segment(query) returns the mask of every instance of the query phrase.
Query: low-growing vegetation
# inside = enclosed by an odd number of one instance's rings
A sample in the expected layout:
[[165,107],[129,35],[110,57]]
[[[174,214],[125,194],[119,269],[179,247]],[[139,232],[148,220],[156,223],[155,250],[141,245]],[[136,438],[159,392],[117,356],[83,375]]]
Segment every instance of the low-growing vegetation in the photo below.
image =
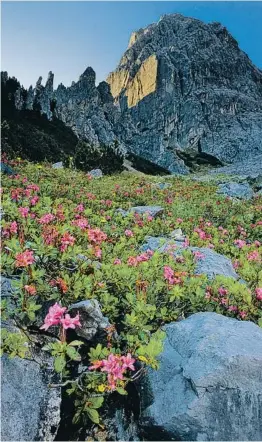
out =
[[[248,201],[235,201],[216,194],[216,184],[198,182],[182,177],[165,178],[172,186],[163,189],[155,184],[164,178],[132,175],[127,173],[95,179],[88,174],[70,169],[53,169],[49,166],[18,161],[15,166],[17,175],[2,177],[2,275],[12,280],[12,296],[2,300],[2,318],[14,321],[21,331],[22,335],[6,330],[2,335],[2,350],[11,356],[30,357],[30,332],[38,330],[47,340],[42,349],[54,356],[54,369],[62,375],[62,382],[75,405],[75,422],[88,419],[102,425],[98,410],[111,393],[126,394],[127,383],[136,381],[148,366],[158,369],[157,355],[161,352],[164,334],[161,326],[172,321],[180,320],[195,312],[212,311],[244,321],[250,320],[262,326],[262,241],[261,196]],[[93,345],[73,334],[81,325],[81,316],[68,312],[69,305],[79,301],[96,299],[110,324],[105,337]],[[230,258],[240,280],[218,276],[211,280],[205,275],[195,275],[196,264],[203,258],[201,252],[191,253],[187,245],[210,248]],[[181,254],[175,256],[172,248],[164,253],[140,250],[147,236],[168,237],[174,229],[182,228],[185,239]],[[124,216],[116,209],[144,205],[159,205],[165,210],[155,219],[149,214],[142,216],[135,214]],[[80,376],[72,376],[72,361],[76,364],[83,363],[86,368]]]

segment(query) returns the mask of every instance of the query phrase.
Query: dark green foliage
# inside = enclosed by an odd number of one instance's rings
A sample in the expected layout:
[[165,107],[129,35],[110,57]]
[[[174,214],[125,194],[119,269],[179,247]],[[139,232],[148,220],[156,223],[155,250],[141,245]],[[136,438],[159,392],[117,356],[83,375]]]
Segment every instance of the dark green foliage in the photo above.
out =
[[148,160],[142,157],[132,153],[129,153],[127,157],[126,158],[132,163],[132,167],[141,172],[152,175],[166,175],[170,174],[170,171],[160,166],[155,164]]
[[74,161],[76,168],[87,172],[95,168],[99,168],[106,174],[111,174],[123,171],[123,155],[118,151],[117,146],[113,147],[103,145],[98,148],[80,140],[76,147],[76,151]]
[[[18,111],[15,107],[15,92],[20,86],[19,82],[13,78],[8,78],[5,82],[1,81],[2,91],[1,111],[2,117],[2,122],[1,126],[2,134],[2,151],[6,153],[9,158],[20,157],[32,161],[42,161],[46,160],[52,162],[64,160],[67,156],[74,155],[78,139],[71,129],[65,126],[63,122],[55,118],[51,122],[46,116],[41,114],[39,110],[24,110]],[[27,93],[22,87],[22,94],[25,98]]]

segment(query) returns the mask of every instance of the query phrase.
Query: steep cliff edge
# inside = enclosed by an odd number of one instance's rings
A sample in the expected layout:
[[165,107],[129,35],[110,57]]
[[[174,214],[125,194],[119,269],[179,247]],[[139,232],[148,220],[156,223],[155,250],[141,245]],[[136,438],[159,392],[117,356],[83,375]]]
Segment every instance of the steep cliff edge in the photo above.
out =
[[262,72],[252,64],[247,55],[240,50],[236,41],[220,23],[205,24],[201,21],[176,14],[162,17],[159,22],[151,25],[132,34],[128,48],[115,71],[108,76],[107,81],[110,86],[112,94],[120,107],[123,125],[115,125],[115,131],[125,144],[128,150],[175,172],[186,172],[187,157],[191,158],[202,153],[210,155],[211,162],[231,163],[255,156],[262,151]]

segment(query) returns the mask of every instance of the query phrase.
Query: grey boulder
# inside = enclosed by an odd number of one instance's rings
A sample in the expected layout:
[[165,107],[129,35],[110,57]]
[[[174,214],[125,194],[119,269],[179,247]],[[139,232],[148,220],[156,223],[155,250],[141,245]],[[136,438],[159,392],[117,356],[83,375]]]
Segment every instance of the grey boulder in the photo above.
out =
[[80,337],[82,337],[90,341],[97,333],[102,332],[110,325],[108,319],[104,317],[102,313],[98,302],[96,299],[92,299],[79,302],[71,305],[68,310],[72,315],[79,313],[80,319],[81,327],[76,327],[76,334]]
[[213,278],[217,275],[222,275],[226,277],[231,277],[235,279],[239,278],[233,267],[231,260],[223,255],[219,254],[211,249],[207,248],[189,247],[184,247],[184,244],[178,239],[170,239],[163,237],[147,237],[146,242],[141,249],[143,251],[149,250],[163,252],[174,249],[174,256],[180,255],[182,251],[186,249],[195,252],[200,252],[203,256],[202,258],[198,259],[196,267],[195,274],[206,274],[209,278]]
[[33,441],[37,440],[54,441],[60,421],[61,390],[59,387],[53,388],[49,388],[48,384],[53,382],[53,366],[43,369],[40,364],[32,360],[21,359],[18,357],[11,359],[4,355],[1,359],[1,390],[2,394],[1,401],[1,441]]
[[248,183],[241,183],[241,184],[231,182],[233,183],[229,183],[219,184],[217,192],[218,194],[222,194],[229,197],[234,198],[244,199],[248,200],[252,198],[254,194],[252,189]]
[[94,169],[90,171],[89,170],[88,175],[89,175],[93,177],[94,178],[101,178],[103,175],[103,173],[101,169]]
[[187,319],[180,322],[170,324],[165,327],[166,335],[163,351],[159,358],[160,364],[159,370],[149,370],[142,383],[140,392],[142,403],[141,425],[146,439],[161,440],[210,441],[239,441],[262,440],[262,329],[250,322],[239,321],[213,313],[206,312],[194,314]]

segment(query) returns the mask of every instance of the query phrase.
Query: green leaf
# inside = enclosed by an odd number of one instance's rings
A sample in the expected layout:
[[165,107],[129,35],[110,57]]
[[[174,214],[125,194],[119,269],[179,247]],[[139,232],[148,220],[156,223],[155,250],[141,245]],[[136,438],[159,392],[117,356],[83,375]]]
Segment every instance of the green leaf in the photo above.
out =
[[66,361],[64,355],[62,355],[55,358],[54,366],[55,370],[55,371],[59,373],[62,372],[66,365]]
[[125,389],[121,387],[117,387],[116,390],[120,395],[127,395],[128,394],[126,390]]
[[92,408],[97,409],[101,407],[104,401],[104,397],[102,396],[99,397],[91,398],[90,402],[92,402],[92,405],[91,403],[90,408]]
[[80,346],[84,344],[83,342],[78,340],[75,340],[73,341],[67,345],[71,346]]
[[261,317],[258,321],[259,328],[260,327],[262,327],[262,319]]
[[91,421],[92,421],[97,424],[98,424],[100,420],[98,412],[95,409],[89,408],[86,410],[89,417]]
[[81,360],[81,356],[80,355],[74,347],[67,346],[66,351],[66,352],[70,359],[71,359],[75,361],[79,361]]

